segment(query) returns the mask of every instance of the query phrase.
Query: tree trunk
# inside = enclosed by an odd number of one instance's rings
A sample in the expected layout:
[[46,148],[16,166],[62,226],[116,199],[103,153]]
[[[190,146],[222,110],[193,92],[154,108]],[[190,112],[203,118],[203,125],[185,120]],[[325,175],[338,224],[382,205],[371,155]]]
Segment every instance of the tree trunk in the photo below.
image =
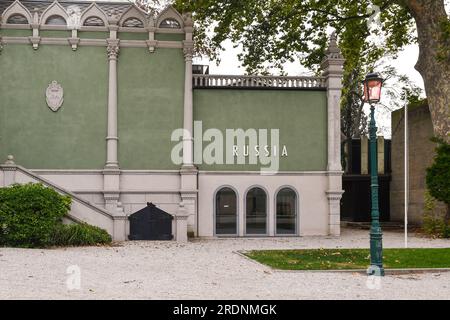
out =
[[[402,0],[415,20],[417,28],[419,49],[420,51],[418,60],[415,67],[423,78],[435,136],[439,137],[450,143],[450,58],[449,39],[444,39],[442,29],[442,23],[450,23],[446,13],[443,0]],[[445,52],[439,61],[438,56],[440,51]]]

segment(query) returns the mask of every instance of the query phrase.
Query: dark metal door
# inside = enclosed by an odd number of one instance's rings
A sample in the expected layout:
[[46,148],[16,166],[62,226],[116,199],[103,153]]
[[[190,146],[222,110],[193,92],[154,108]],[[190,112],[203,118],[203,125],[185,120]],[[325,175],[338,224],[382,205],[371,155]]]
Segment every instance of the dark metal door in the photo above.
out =
[[134,213],[129,217],[130,225],[130,231],[129,240],[172,240],[173,237],[172,232],[172,224],[173,216],[166,212],[158,208],[153,203],[147,203],[148,206]]

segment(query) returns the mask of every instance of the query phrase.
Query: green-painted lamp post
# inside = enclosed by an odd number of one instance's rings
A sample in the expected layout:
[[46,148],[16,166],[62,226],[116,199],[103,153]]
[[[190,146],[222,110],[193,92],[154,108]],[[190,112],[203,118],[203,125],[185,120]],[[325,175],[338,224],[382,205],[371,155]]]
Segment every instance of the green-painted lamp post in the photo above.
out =
[[370,155],[371,193],[371,218],[370,241],[370,266],[367,271],[369,275],[384,276],[384,271],[382,259],[382,233],[379,218],[380,214],[379,213],[378,180],[377,157],[376,147],[377,139],[377,129],[374,115],[375,111],[375,104],[380,101],[383,79],[376,73],[369,73],[363,82],[364,86],[364,101],[370,104],[370,126],[369,130],[370,138]]

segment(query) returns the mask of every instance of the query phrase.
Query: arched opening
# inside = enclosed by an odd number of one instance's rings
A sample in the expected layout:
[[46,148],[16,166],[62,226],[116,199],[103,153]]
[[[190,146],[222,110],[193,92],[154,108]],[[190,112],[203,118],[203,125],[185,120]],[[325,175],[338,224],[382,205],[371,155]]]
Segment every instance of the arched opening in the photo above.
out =
[[232,189],[228,187],[224,187],[219,190],[216,194],[215,199],[215,231],[216,235],[237,235],[237,197],[236,192]]
[[137,18],[131,17],[124,21],[122,25],[123,27],[136,28],[144,28],[144,23],[140,20]]
[[267,194],[263,189],[258,187],[254,187],[247,192],[246,197],[246,235],[262,235],[267,234]]
[[101,27],[105,26],[104,21],[100,18],[95,16],[91,16],[84,21],[83,26]]
[[290,188],[286,187],[281,189],[276,196],[276,235],[292,235],[296,233],[297,213],[297,195],[295,191]]
[[52,15],[46,20],[45,24],[48,25],[63,25],[65,26],[67,24],[65,19],[61,16],[57,15]]
[[7,24],[27,24],[29,23],[26,17],[20,14],[13,14],[15,15],[11,15],[7,20]]
[[172,18],[167,18],[161,22],[159,26],[160,28],[177,29],[181,29],[181,27],[180,23],[176,20]]

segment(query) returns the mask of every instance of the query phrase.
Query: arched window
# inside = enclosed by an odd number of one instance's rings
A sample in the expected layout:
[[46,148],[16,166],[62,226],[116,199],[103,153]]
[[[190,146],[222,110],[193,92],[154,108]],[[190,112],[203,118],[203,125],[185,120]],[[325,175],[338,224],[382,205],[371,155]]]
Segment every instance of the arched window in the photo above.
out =
[[166,19],[161,22],[159,27],[162,28],[177,29],[181,29],[181,27],[180,23],[176,20],[172,18],[167,18],[169,19]]
[[83,26],[89,26],[100,27],[105,26],[104,21],[98,17],[93,16],[88,18],[84,21]]
[[276,194],[276,235],[287,235],[296,233],[297,206],[297,196],[294,190],[290,188],[283,188]]
[[132,17],[124,21],[122,25],[123,27],[136,28],[144,28],[144,23],[140,20],[136,18]]
[[246,235],[252,235],[267,234],[267,197],[266,192],[262,189],[258,187],[254,187],[247,192],[246,197]]
[[224,187],[219,190],[216,194],[215,205],[216,205],[215,212],[216,216],[215,223],[215,231],[216,235],[237,235],[237,196],[234,190],[228,187]]
[[7,21],[7,24],[27,24],[29,23],[26,17],[20,14],[14,14],[9,17]]
[[45,24],[48,25],[65,25],[67,24],[65,19],[62,17],[58,15],[52,15],[46,20]]

